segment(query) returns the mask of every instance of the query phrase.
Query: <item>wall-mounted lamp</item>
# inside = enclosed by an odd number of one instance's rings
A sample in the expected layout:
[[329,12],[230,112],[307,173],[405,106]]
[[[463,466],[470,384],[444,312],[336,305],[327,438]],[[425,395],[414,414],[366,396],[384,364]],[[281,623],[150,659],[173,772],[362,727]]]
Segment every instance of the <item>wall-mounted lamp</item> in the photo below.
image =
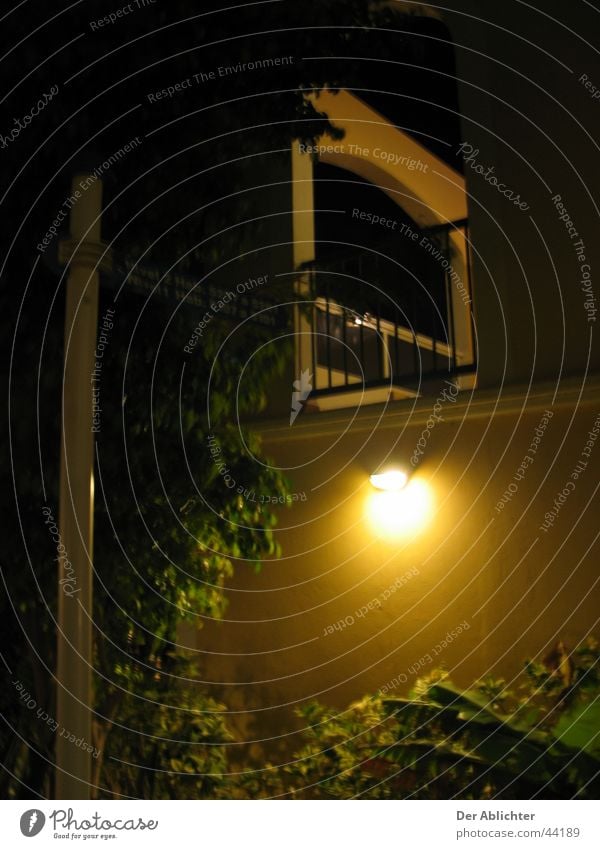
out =
[[405,487],[409,478],[408,474],[404,471],[397,469],[391,469],[386,471],[375,473],[370,476],[370,482],[376,489],[386,491],[399,491]]
[[413,536],[425,527],[431,516],[433,509],[433,498],[430,486],[420,478],[410,478],[407,473],[399,469],[391,469],[370,475],[370,482],[377,491],[370,494],[367,501],[367,514],[370,524],[377,535],[385,538],[394,539]]

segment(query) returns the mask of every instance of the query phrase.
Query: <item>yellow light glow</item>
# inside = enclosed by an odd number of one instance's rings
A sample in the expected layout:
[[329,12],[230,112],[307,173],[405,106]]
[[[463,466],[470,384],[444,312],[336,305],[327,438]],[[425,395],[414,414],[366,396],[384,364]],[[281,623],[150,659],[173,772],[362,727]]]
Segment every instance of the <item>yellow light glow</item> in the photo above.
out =
[[413,536],[422,530],[430,521],[433,510],[433,497],[431,489],[427,483],[418,479],[414,479],[401,490],[383,491],[371,494],[368,499],[367,506],[367,515],[374,532],[379,536],[391,539]]
[[370,483],[377,489],[387,491],[398,491],[405,487],[408,480],[408,474],[401,470],[394,469],[383,472],[374,474],[370,476]]

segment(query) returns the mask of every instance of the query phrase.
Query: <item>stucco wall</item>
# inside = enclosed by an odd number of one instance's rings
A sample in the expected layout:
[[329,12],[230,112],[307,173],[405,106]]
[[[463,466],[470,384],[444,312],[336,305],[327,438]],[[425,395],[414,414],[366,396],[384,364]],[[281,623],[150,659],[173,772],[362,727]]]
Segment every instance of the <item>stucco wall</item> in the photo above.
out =
[[[228,682],[214,690],[235,710],[253,712],[235,717],[243,733],[258,739],[286,733],[293,727],[292,706],[315,696],[339,707],[400,677],[405,691],[415,679],[418,663],[423,673],[442,662],[463,685],[484,674],[516,675],[525,657],[544,653],[561,638],[572,647],[594,629],[597,618],[597,529],[600,446],[594,442],[587,468],[569,488],[552,528],[540,531],[545,516],[570,480],[600,413],[597,384],[588,386],[579,401],[580,385],[565,384],[555,399],[553,387],[541,386],[529,393],[509,389],[498,399],[495,393],[461,394],[456,402],[445,400],[415,474],[430,484],[435,504],[428,526],[410,541],[378,540],[365,516],[365,501],[372,490],[367,477],[387,457],[407,467],[434,407],[436,398],[397,402],[386,410],[375,407],[302,416],[291,429],[287,422],[262,426],[265,451],[277,465],[287,467],[293,490],[307,497],[280,511],[279,538],[284,554],[257,575],[240,563],[229,591],[228,622],[210,624],[197,635],[197,647],[218,653],[202,656],[206,680]],[[468,626],[436,658],[434,651],[448,631],[466,622]],[[516,475],[516,488],[502,508],[494,509]],[[518,471],[526,454],[532,457],[523,475]],[[534,438],[547,409],[553,414],[539,432]],[[333,629],[329,626],[353,618],[355,622]]]

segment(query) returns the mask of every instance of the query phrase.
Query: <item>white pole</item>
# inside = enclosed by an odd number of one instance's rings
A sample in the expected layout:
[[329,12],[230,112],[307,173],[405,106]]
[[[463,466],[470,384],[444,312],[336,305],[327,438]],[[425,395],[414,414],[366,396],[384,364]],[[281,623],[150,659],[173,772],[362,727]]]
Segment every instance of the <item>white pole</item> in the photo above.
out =
[[[81,245],[70,259],[66,297],[59,516],[60,534],[64,553],[59,555],[57,677],[56,799],[89,799],[91,790],[91,754],[86,748],[92,745],[92,597],[94,436],[92,430],[92,406],[91,377],[94,366],[97,329],[99,276],[95,264],[96,251]],[[102,182],[96,179],[84,192],[78,191],[79,184],[86,174],[74,177],[72,196],[77,198],[71,210],[70,225],[72,243],[84,242],[98,247],[100,241],[100,217],[102,201]]]

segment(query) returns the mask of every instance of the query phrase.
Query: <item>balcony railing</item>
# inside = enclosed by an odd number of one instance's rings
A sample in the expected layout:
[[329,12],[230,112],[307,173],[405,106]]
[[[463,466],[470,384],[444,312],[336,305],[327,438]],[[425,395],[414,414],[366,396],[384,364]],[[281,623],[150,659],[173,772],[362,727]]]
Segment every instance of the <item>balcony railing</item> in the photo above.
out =
[[475,372],[471,302],[470,266],[467,248],[467,223],[463,222],[423,231],[423,244],[396,242],[366,250],[331,253],[311,266],[309,276],[313,299],[308,321],[310,326],[310,353],[305,345],[302,365],[313,373],[313,395],[389,387],[401,396],[414,394],[425,380]]

